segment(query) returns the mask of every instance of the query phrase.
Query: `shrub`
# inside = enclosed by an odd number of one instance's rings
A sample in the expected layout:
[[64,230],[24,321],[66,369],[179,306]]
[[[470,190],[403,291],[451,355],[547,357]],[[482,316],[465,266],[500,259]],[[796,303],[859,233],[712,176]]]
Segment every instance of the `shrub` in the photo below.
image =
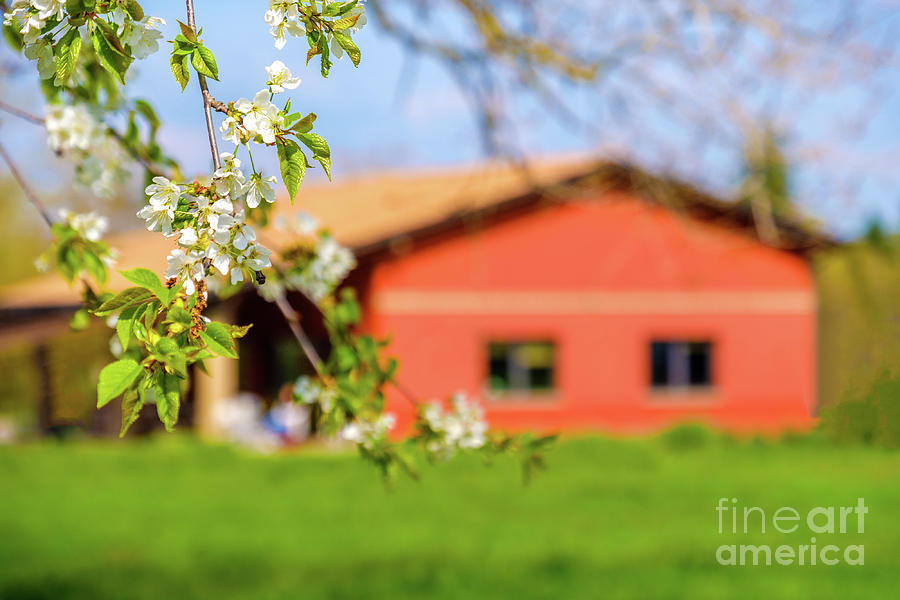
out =
[[877,445],[889,448],[900,448],[900,374],[886,369],[864,390],[848,394],[840,403],[822,413],[821,428],[828,439],[838,442],[852,442]]

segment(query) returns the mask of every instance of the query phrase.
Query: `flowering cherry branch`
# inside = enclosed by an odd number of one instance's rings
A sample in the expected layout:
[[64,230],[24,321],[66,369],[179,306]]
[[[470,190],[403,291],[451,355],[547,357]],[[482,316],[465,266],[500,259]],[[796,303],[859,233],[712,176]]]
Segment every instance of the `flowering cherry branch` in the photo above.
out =
[[[388,476],[399,471],[416,474],[410,451],[419,448],[431,460],[443,460],[460,450],[519,451],[529,469],[536,465],[537,450],[547,439],[489,433],[480,407],[460,396],[454,397],[447,408],[443,403],[419,403],[394,379],[399,363],[384,353],[388,342],[356,333],[361,311],[350,288],[338,289],[356,263],[354,256],[308,215],[275,224],[290,229],[294,241],[274,253],[259,242],[255,228],[267,224],[275,198],[276,176],[259,173],[254,163],[253,148],[276,151],[282,181],[293,203],[307,171],[316,162],[331,179],[332,156],[327,140],[313,130],[317,115],[291,110],[291,100],[274,101],[302,83],[280,59],[266,67],[266,85],[250,98],[224,102],[213,98],[207,81],[220,79],[215,54],[204,44],[192,0],[186,0],[186,23],[178,21],[180,32],[171,42],[170,69],[182,93],[193,75],[197,75],[214,170],[210,177],[187,181],[155,141],[160,122],[149,102],[124,98],[121,91],[131,64],[157,50],[163,18],[146,16],[137,0],[17,0],[4,10],[4,31],[13,48],[35,62],[49,106],[44,119],[1,103],[2,110],[46,127],[50,148],[74,161],[79,178],[100,195],[109,195],[124,175],[122,159],[129,156],[143,165],[152,181],[146,187],[147,202],[137,213],[149,229],[174,240],[164,278],[142,267],[121,273],[133,286],[115,294],[103,291],[115,253],[100,238],[107,225],[104,217],[63,212],[56,224],[25,184],[2,145],[0,153],[51,227],[55,241],[41,259],[46,267],[55,266],[68,281],[85,280],[84,307],[72,319],[73,328],[84,328],[93,315],[113,323],[115,360],[104,368],[98,381],[98,407],[121,398],[123,435],[145,404],[155,404],[160,419],[168,430],[175,426],[192,365],[202,369],[213,356],[237,358],[237,342],[250,328],[212,321],[203,314],[211,292],[223,299],[249,283],[277,307],[314,370],[315,377],[300,377],[294,387],[294,401],[317,406],[319,430],[349,439]],[[345,53],[356,66],[362,56],[351,36],[366,24],[364,1],[272,0],[264,17],[280,50],[289,36],[307,40],[306,63],[318,56],[323,77]],[[416,405],[415,436],[399,443],[389,438],[397,420],[385,411],[385,387],[392,384]],[[321,356],[301,326],[300,316],[287,299],[287,292],[300,292],[316,307],[329,335],[330,351]],[[104,124],[102,115],[117,111],[128,118],[123,133]],[[226,115],[218,131],[234,148],[233,152],[220,152],[212,110]],[[238,155],[244,150],[249,161],[249,176]]]

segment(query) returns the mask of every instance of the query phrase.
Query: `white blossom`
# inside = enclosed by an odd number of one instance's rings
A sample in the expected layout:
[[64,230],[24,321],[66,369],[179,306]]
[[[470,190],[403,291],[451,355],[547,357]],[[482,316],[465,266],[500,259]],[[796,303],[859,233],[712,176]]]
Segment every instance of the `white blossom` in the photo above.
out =
[[241,126],[239,121],[233,117],[230,116],[225,118],[220,128],[220,131],[224,140],[231,142],[237,146],[242,143],[241,133],[242,131]]
[[203,278],[204,270],[203,260],[205,257],[205,253],[198,251],[185,252],[183,249],[177,248],[172,250],[167,258],[168,267],[165,273],[166,278],[176,278],[183,282],[183,287],[186,294],[193,295],[196,291],[196,282]]
[[451,398],[451,411],[445,411],[442,405],[438,402],[432,402],[425,407],[422,413],[422,419],[431,431],[434,437],[428,442],[427,450],[442,460],[448,458],[458,449],[476,449],[482,447],[486,442],[486,434],[488,427],[484,419],[484,412],[480,405],[467,399],[464,393],[458,393]]
[[153,177],[153,183],[145,188],[145,192],[149,197],[149,203],[138,211],[137,216],[147,221],[147,228],[151,231],[158,231],[168,235],[172,233],[171,227],[174,220],[176,209],[183,189],[162,176]]
[[283,93],[287,89],[296,89],[302,81],[299,77],[293,77],[291,72],[287,66],[280,60],[276,60],[270,65],[265,67],[268,77],[269,92],[273,94]]
[[275,199],[275,191],[273,186],[278,182],[275,176],[263,177],[259,174],[253,174],[244,190],[246,203],[251,208],[257,208],[263,199],[268,203],[274,203]]
[[68,223],[84,238],[90,241],[96,242],[100,240],[108,228],[108,220],[105,216],[99,215],[94,212],[79,214],[70,214],[67,219]]
[[239,159],[235,158],[233,154],[225,152],[220,154],[223,166],[216,170],[213,175],[213,183],[217,194],[221,196],[227,195],[235,198],[241,195],[244,187],[245,177],[243,173],[240,169],[241,163]]
[[52,104],[48,108],[44,123],[48,133],[48,144],[55,151],[64,151],[74,149],[88,151],[91,147],[92,140],[99,134],[100,126],[98,122],[84,105],[80,104],[71,105],[57,104]]
[[256,93],[252,101],[242,98],[234,103],[234,108],[244,115],[241,122],[252,138],[259,134],[265,144],[275,144],[276,134],[284,127],[284,116],[280,111],[269,99],[269,89],[263,89]]
[[337,395],[336,389],[324,386],[318,379],[304,375],[297,378],[293,387],[293,395],[296,401],[305,404],[318,404],[325,413],[332,411]]
[[166,24],[164,19],[152,16],[148,16],[140,21],[133,21],[130,26],[126,28],[122,37],[122,41],[129,45],[135,58],[140,59],[144,59],[159,50],[158,41],[163,35],[159,28]]
[[341,433],[341,438],[358,444],[369,450],[373,449],[381,442],[385,441],[390,430],[393,429],[396,423],[396,417],[390,413],[384,413],[378,416],[376,420],[372,421],[360,419],[345,426]]
[[193,227],[189,227],[181,230],[180,235],[178,242],[181,246],[189,247],[197,244],[199,238],[197,232]]

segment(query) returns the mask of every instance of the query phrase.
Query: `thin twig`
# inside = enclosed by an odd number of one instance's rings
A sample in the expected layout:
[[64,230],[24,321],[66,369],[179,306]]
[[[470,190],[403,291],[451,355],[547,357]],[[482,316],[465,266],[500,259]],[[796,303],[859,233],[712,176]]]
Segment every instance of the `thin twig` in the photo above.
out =
[[7,165],[13,177],[29,201],[38,211],[48,226],[52,226],[54,221],[47,208],[42,201],[27,183],[2,144],[0,144],[0,156]]
[[0,100],[0,109],[8,113],[37,125],[44,125],[44,120],[43,118],[26,111]]
[[[198,73],[197,74],[201,92],[209,142],[215,169],[218,170],[221,166],[215,130],[212,118],[211,107],[214,101],[208,89],[206,79],[202,74]],[[188,25],[196,32],[195,17],[193,0],[186,0],[186,4]]]
[[303,351],[319,376],[323,375],[321,368],[322,361],[308,336],[306,334],[301,327],[299,314],[294,309],[288,302],[283,294],[279,293],[274,295],[274,300],[275,304],[287,322],[295,338],[300,345]]
[[[135,148],[126,143],[121,133],[111,126],[106,126],[107,131],[111,136],[115,138],[122,148],[126,150],[131,157],[138,162],[148,171],[154,175],[159,176],[163,176],[171,179],[170,174],[158,168],[151,159]],[[45,119],[2,101],[0,101],[0,110],[34,124],[43,126],[45,123]]]

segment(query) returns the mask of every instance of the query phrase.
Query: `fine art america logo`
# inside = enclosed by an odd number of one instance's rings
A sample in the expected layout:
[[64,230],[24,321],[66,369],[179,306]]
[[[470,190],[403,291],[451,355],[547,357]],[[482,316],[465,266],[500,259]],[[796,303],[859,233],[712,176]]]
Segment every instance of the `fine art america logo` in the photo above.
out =
[[767,513],[762,508],[755,506],[741,506],[736,498],[720,498],[715,508],[718,519],[718,534],[723,535],[793,534],[802,528],[810,534],[809,542],[797,545],[781,544],[723,544],[715,551],[718,564],[727,566],[766,565],[796,565],[804,566],[845,564],[850,565],[864,565],[864,545],[823,543],[832,539],[817,540],[817,535],[847,534],[846,541],[859,541],[850,536],[857,537],[865,532],[865,519],[868,509],[863,498],[857,498],[856,506],[819,506],[804,512],[789,506],[783,506]]

